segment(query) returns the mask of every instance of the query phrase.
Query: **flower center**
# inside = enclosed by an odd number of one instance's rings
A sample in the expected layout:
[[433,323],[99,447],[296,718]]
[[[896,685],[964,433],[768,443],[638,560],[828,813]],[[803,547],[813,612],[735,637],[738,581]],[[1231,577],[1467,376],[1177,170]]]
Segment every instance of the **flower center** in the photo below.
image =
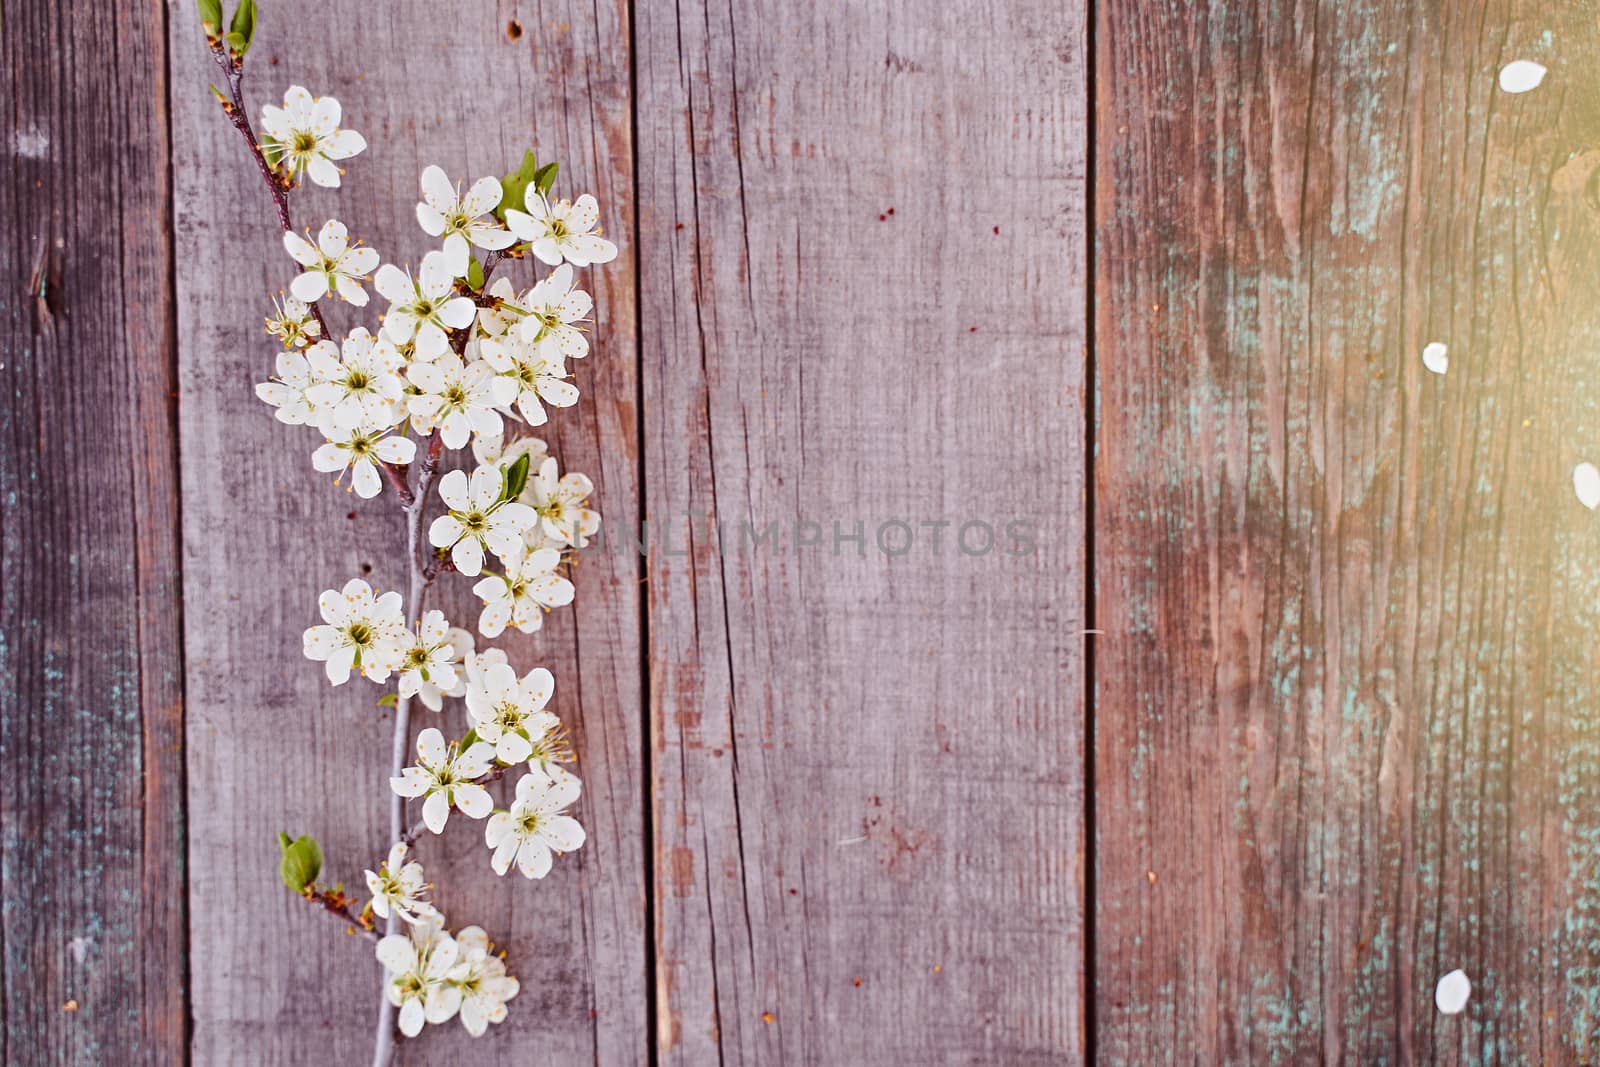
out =
[[540,816],[534,812],[527,812],[520,819],[518,824],[523,834],[531,834],[537,829],[540,824]]
[[407,666],[411,668],[421,668],[426,666],[429,661],[429,654],[427,649],[418,646],[413,648],[407,653],[406,660]]
[[364,435],[358,435],[349,442],[349,450],[354,456],[361,457],[369,455],[374,449],[374,443],[372,439]]
[[549,235],[559,240],[569,234],[569,232],[564,221],[558,220],[551,220],[548,226]]
[[310,153],[316,149],[319,140],[314,133],[306,132],[297,132],[293,139],[293,149],[296,153],[305,154]]
[[349,373],[346,379],[346,388],[351,391],[361,391],[367,389],[371,384],[371,380],[365,372],[358,370],[354,370]]
[[426,298],[418,300],[413,307],[414,313],[420,318],[426,319],[434,315],[435,307],[432,301]]
[[351,643],[364,648],[371,643],[372,635],[369,625],[364,622],[358,622],[350,625],[347,629],[346,633]]
[[467,392],[463,386],[457,384],[447,387],[444,396],[446,402],[452,405],[461,406],[465,404],[468,398]]
[[495,722],[504,729],[509,731],[521,728],[524,718],[522,711],[517,705],[510,703],[504,703],[497,706],[495,710]]
[[465,529],[475,533],[484,529],[486,525],[486,516],[480,512],[474,511],[460,516],[459,520]]

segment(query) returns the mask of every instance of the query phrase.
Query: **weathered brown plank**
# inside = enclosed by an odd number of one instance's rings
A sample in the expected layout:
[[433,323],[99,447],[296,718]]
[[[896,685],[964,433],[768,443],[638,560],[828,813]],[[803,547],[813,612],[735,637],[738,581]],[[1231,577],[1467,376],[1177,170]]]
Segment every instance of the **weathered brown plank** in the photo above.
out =
[[0,533],[0,831],[4,999],[2,1060],[9,1063],[181,1063],[185,1048],[181,734],[183,717],[176,520],[177,491],[167,127],[162,8],[153,2],[110,9],[6,2],[0,6],[0,50],[6,57],[0,131],[5,163],[0,174],[0,316],[6,339],[0,347],[0,492],[5,520]]
[[[292,277],[258,175],[204,89],[213,72],[192,23],[174,17],[173,47],[185,504],[185,587],[188,612],[195,1060],[204,1063],[364,1063],[369,1052],[379,973],[370,948],[288,894],[273,879],[276,830],[314,831],[324,842],[332,871],[355,883],[386,846],[388,712],[374,707],[376,687],[331,689],[298,650],[298,632],[313,620],[316,593],[372,566],[372,581],[390,588],[404,583],[402,525],[392,495],[361,503],[310,470],[314,432],[275,424],[250,390],[272,361],[260,324],[266,298]],[[440,8],[412,2],[355,8],[286,1],[266,9],[248,83],[254,107],[294,81],[341,99],[349,125],[367,136],[372,149],[352,162],[342,192],[310,191],[298,199],[296,224],[314,225],[335,214],[389,258],[414,261],[430,244],[412,220],[420,168],[437,161],[456,175],[504,172],[529,144],[563,164],[562,188],[593,190],[605,204],[607,228],[628,243],[632,174],[626,4],[463,7],[440,26]],[[506,1023],[469,1048],[473,1063],[580,1062],[634,1062],[644,1057],[646,986],[638,561],[621,552],[583,561],[576,607],[555,613],[538,636],[494,641],[527,667],[542,662],[557,673],[556,708],[573,728],[587,790],[579,808],[590,842],[542,883],[494,878],[479,826],[467,822],[419,845],[452,923],[480,922],[505,948],[524,989]],[[605,520],[623,526],[637,515],[634,276],[627,257],[591,275],[597,304],[594,356],[576,368],[584,401],[555,417],[546,437],[563,461],[594,476]],[[403,1063],[459,1062],[471,1039],[454,1023],[404,1047]],[[477,617],[468,581],[446,575],[438,603],[465,625]],[[446,706],[447,733],[464,732],[464,711]],[[360,320],[338,305],[331,312],[347,328]],[[438,46],[416,47],[418,35],[437,34]],[[440,721],[419,710],[416,728]]]
[[[658,541],[649,563],[658,1048],[662,1063],[1057,1062],[1082,1051],[1082,625],[1084,14],[1080,4],[637,4],[647,512]],[[1036,552],[963,556],[953,541],[962,521],[1032,521]],[[917,548],[891,559],[873,544],[881,522],[909,521]],[[786,551],[752,550],[746,532],[777,521]],[[794,549],[796,520],[822,523],[821,547]],[[866,547],[834,542],[834,521],[847,536],[864,523]],[[952,520],[936,555],[925,521]]]
[[[1095,511],[1097,643],[1097,997],[1100,1053],[1109,1062],[1577,1063],[1596,1055],[1597,753],[1593,704],[1597,578],[1594,518],[1572,498],[1571,468],[1600,451],[1589,371],[1600,335],[1595,202],[1600,116],[1591,72],[1600,42],[1582,5],[1174,4],[1109,0],[1098,22],[1096,357],[1100,403]],[[1465,1015],[1443,1018],[1432,1006],[1437,977],[1459,966],[1477,986]],[[1495,73],[1517,57],[1549,64],[1548,82],[1525,97],[1500,93]],[[1434,339],[1451,346],[1447,375],[1425,372],[1419,351]]]

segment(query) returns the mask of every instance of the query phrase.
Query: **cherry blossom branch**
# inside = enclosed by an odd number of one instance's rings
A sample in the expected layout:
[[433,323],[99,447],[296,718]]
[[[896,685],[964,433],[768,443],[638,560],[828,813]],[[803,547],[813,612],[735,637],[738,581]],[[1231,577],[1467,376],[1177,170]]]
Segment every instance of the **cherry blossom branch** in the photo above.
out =
[[[288,207],[288,186],[265,156],[253,129],[242,97],[243,57],[230,56],[221,39],[213,39],[210,46],[213,56],[228,84],[231,101],[217,94],[225,113],[235,127],[245,139],[272,194],[281,227],[286,232],[292,230]],[[321,314],[317,312],[317,319],[321,323]],[[314,302],[311,307],[316,311]]]
[[[417,466],[416,488],[404,495],[407,541],[408,603],[413,614],[409,622],[414,628],[423,615],[424,593],[432,578],[425,578],[421,557],[422,529],[428,495],[436,476],[443,446],[442,434],[436,431],[431,435],[428,448]],[[375,1034],[373,1067],[387,1067],[393,1059],[398,1011],[381,989],[380,1008]],[[411,696],[400,695],[396,702],[396,714],[391,753],[391,777],[400,777],[409,761]],[[392,793],[390,809],[390,842],[405,840],[408,847],[416,838],[406,838],[405,814],[406,798]],[[397,909],[392,909],[386,922],[385,935],[399,933],[400,917]]]
[[[211,52],[227,83],[230,99],[213,89],[225,114],[244,139],[271,194],[281,229],[285,233],[294,232],[289,210],[288,195],[293,186],[267,159],[245,108],[242,90],[244,73],[242,56],[231,55],[219,37],[210,41]],[[403,508],[410,508],[413,502],[411,491],[407,484],[407,472],[403,466],[380,462],[380,466],[396,491]],[[318,301],[312,301],[306,305],[319,325],[323,339],[333,340]]]

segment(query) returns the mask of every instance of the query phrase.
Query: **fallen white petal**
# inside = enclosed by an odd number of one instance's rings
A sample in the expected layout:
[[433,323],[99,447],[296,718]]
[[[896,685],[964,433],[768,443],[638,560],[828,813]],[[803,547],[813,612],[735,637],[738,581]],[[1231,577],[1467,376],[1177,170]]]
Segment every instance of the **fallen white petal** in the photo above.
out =
[[1445,374],[1448,366],[1447,346],[1438,342],[1433,342],[1426,345],[1423,350],[1422,357],[1425,368],[1437,374]]
[[1600,469],[1587,461],[1576,466],[1573,472],[1574,489],[1581,503],[1592,511],[1600,504]]
[[1464,971],[1457,969],[1443,976],[1438,982],[1435,998],[1437,1008],[1442,1014],[1453,1015],[1463,1011],[1471,992],[1471,984]]
[[1539,63],[1528,60],[1518,60],[1510,63],[1501,69],[1498,80],[1500,88],[1507,93],[1521,93],[1529,91],[1539,86],[1547,73],[1547,69]]

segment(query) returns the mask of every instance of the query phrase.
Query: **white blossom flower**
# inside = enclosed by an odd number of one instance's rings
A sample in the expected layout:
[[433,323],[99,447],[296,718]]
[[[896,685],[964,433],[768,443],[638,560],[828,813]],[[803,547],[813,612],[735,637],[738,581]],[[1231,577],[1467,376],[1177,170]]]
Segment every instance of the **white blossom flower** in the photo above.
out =
[[399,346],[415,338],[417,359],[433,360],[450,350],[446,329],[464,329],[472,323],[476,310],[473,299],[465,296],[453,296],[453,276],[442,252],[434,251],[424,256],[416,279],[392,264],[384,264],[377,272],[374,283],[379,292],[391,303],[383,322],[383,333]]
[[458,572],[468,577],[476,577],[481,572],[485,547],[502,557],[508,556],[516,549],[525,530],[537,520],[535,512],[525,504],[500,500],[505,477],[497,467],[487,466],[476,469],[469,480],[464,471],[451,471],[440,479],[439,494],[450,510],[432,521],[429,532],[429,543],[438,548],[451,548],[451,558]]
[[341,590],[325,590],[319,598],[319,610],[325,624],[308,628],[303,635],[303,654],[311,660],[325,662],[326,675],[334,685],[345,684],[353,669],[374,682],[384,682],[397,664],[400,640],[406,631],[399,592],[388,592],[376,597],[367,581],[357,578],[349,580]]
[[418,764],[406,767],[400,777],[390,777],[391,787],[396,794],[408,798],[426,796],[423,809],[424,824],[435,834],[442,833],[452,806],[474,820],[483,818],[492,811],[493,803],[488,791],[473,781],[487,772],[495,751],[492,745],[479,740],[463,752],[452,754],[439,730],[431,727],[420,732],[417,740]]
[[542,734],[530,730],[529,735],[531,750],[527,763],[530,770],[541,770],[547,772],[551,769],[551,764],[568,763],[575,759],[568,732],[559,719],[553,716],[541,721],[545,728]]
[[503,435],[476,435],[472,444],[473,454],[479,465],[508,466],[525,453],[529,457],[531,470],[537,470],[548,452],[546,441],[532,436],[517,437],[507,443]]
[[469,268],[469,243],[485,250],[503,250],[514,242],[514,236],[495,222],[492,213],[502,199],[502,186],[495,177],[483,177],[473,184],[464,198],[459,195],[459,187],[451,184],[445,172],[438,166],[431,165],[422,172],[421,181],[424,202],[417,205],[417,218],[423,230],[433,237],[444,236],[443,255],[454,277],[465,277]]
[[564,200],[549,202],[531,183],[526,189],[524,199],[527,213],[508,208],[505,214],[507,225],[519,239],[530,242],[533,254],[548,265],[559,265],[564,258],[576,267],[613,261],[618,253],[616,245],[595,232],[599,214],[598,202],[592,195],[582,194],[575,203]]
[[496,665],[505,665],[509,663],[509,658],[503,649],[489,648],[480,653],[467,657],[463,663],[469,685],[485,686],[486,673],[489,668]]
[[339,128],[341,110],[338,101],[331,97],[313,98],[305,88],[295,85],[286,92],[282,109],[268,104],[261,109],[261,124],[270,142],[263,146],[270,162],[283,166],[291,178],[305,172],[319,186],[334,188],[340,185],[340,170],[334,162],[356,156],[368,146],[360,133]]
[[489,1023],[501,1023],[507,1016],[506,1002],[518,995],[519,981],[508,974],[504,961],[494,955],[487,935],[480,927],[470,926],[462,929],[454,936],[458,946],[458,962],[448,975],[447,984],[460,992],[459,1014],[465,1029],[474,1037],[482,1036]]
[[[442,611],[434,610],[425,613],[414,631],[408,631],[402,643],[396,669],[401,672],[398,679],[398,696],[403,697],[420,696],[426,706],[435,711],[442,709],[442,695],[465,695],[464,679],[456,666],[471,650],[473,639],[466,631],[450,627]],[[465,634],[465,650],[457,641]]]
[[460,1002],[459,990],[452,991],[446,980],[458,957],[458,945],[437,923],[424,921],[412,925],[409,934],[391,934],[381,939],[376,946],[376,956],[386,970],[385,994],[391,1004],[399,1008],[399,1028],[406,1037],[416,1037],[426,1023],[439,1024],[449,1020],[455,1013]]
[[276,408],[275,416],[279,421],[291,425],[310,424],[316,420],[316,411],[310,399],[310,390],[322,382],[306,357],[297,351],[287,350],[277,354],[275,364],[276,374],[273,380],[255,385],[255,392],[259,398]]
[[371,499],[381,491],[382,479],[377,470],[377,463],[409,464],[415,456],[415,442],[407,438],[391,435],[391,427],[387,422],[367,420],[350,429],[321,427],[328,440],[312,454],[313,467],[320,472],[342,474],[347,468],[351,469],[353,490],[364,499]]
[[557,479],[558,467],[555,457],[547,457],[535,472],[531,472],[526,489],[526,497],[538,514],[543,534],[552,541],[578,548],[585,547],[588,537],[598,531],[601,516],[586,507],[588,497],[593,491],[593,484],[587,476],[573,471]]
[[482,361],[465,363],[453,353],[448,353],[431,362],[412,362],[406,375],[419,392],[407,398],[407,405],[419,432],[426,434],[438,427],[445,445],[453,449],[464,447],[472,434],[499,434],[503,432],[503,419],[495,408],[509,403],[516,397],[517,383],[494,373],[494,369]]
[[523,876],[531,879],[543,878],[552,866],[552,854],[574,851],[584,843],[586,833],[577,821],[562,812],[580,796],[581,784],[578,778],[558,767],[547,771],[531,770],[517,782],[515,802],[509,811],[496,811],[486,824],[485,841],[494,851],[492,865],[497,874],[504,875],[514,860]]
[[364,872],[367,886],[372,896],[371,904],[373,912],[386,920],[392,912],[408,923],[415,923],[427,919],[437,919],[439,914],[432,904],[422,899],[430,887],[425,883],[422,865],[416,861],[406,862],[408,847],[404,842],[397,842],[393,846],[386,860],[376,872],[369,869]]
[[[575,758],[567,730],[554,714],[546,713],[524,721],[524,729],[531,746],[528,762],[530,769],[548,770],[551,763],[568,763]],[[488,691],[488,672],[495,667],[509,667],[509,658],[502,648],[491,648],[465,658],[464,666],[468,685]]]
[[485,603],[479,621],[479,630],[486,637],[497,637],[510,623],[523,633],[533,633],[541,628],[543,609],[562,606],[572,602],[575,590],[571,581],[555,572],[561,561],[560,552],[554,548],[529,549],[520,544],[516,550],[503,558],[504,574],[485,577],[473,586],[473,592]]
[[533,750],[531,738],[544,735],[559,719],[543,710],[553,695],[554,681],[552,674],[545,668],[536,668],[519,680],[510,665],[495,664],[488,667],[479,679],[468,682],[466,704],[478,737],[494,745],[496,758],[502,763],[513,764],[528,760]]
[[563,358],[583,358],[589,354],[589,343],[578,323],[585,321],[593,307],[593,300],[586,291],[574,288],[574,270],[569,264],[563,264],[532,288],[523,303],[527,313],[520,321],[518,329],[523,340],[536,345],[540,353],[550,359]]
[[496,383],[508,383],[501,388],[507,404],[514,401],[519,412],[530,426],[539,426],[548,421],[548,416],[540,402],[541,398],[558,407],[570,407],[579,399],[578,389],[565,379],[566,371],[563,360],[558,356],[553,358],[541,353],[537,347],[528,343],[484,338],[479,344],[482,361],[498,373]]
[[321,326],[306,303],[290,295],[282,295],[283,299],[274,298],[274,314],[265,320],[266,330],[270,335],[278,338],[285,348],[293,349],[302,348],[320,335]]
[[320,425],[325,435],[332,436],[362,424],[394,426],[402,419],[401,402],[405,396],[399,372],[404,363],[394,345],[385,338],[374,339],[364,327],[357,327],[348,334],[342,345],[342,358],[337,357],[331,342],[319,342],[307,355],[321,382],[309,389],[307,395],[316,408]]
[[379,265],[379,255],[376,250],[359,244],[350,245],[346,226],[331,218],[322,225],[314,245],[299,234],[287,230],[283,235],[283,244],[289,255],[306,270],[290,282],[290,293],[299,300],[312,303],[335,290],[342,299],[358,307],[366,306],[370,298],[360,283]]
[[485,294],[493,299],[489,306],[479,308],[478,323],[481,331],[485,336],[496,337],[502,336],[513,326],[520,322],[527,312],[517,301],[514,288],[509,279],[503,275],[493,280]]

